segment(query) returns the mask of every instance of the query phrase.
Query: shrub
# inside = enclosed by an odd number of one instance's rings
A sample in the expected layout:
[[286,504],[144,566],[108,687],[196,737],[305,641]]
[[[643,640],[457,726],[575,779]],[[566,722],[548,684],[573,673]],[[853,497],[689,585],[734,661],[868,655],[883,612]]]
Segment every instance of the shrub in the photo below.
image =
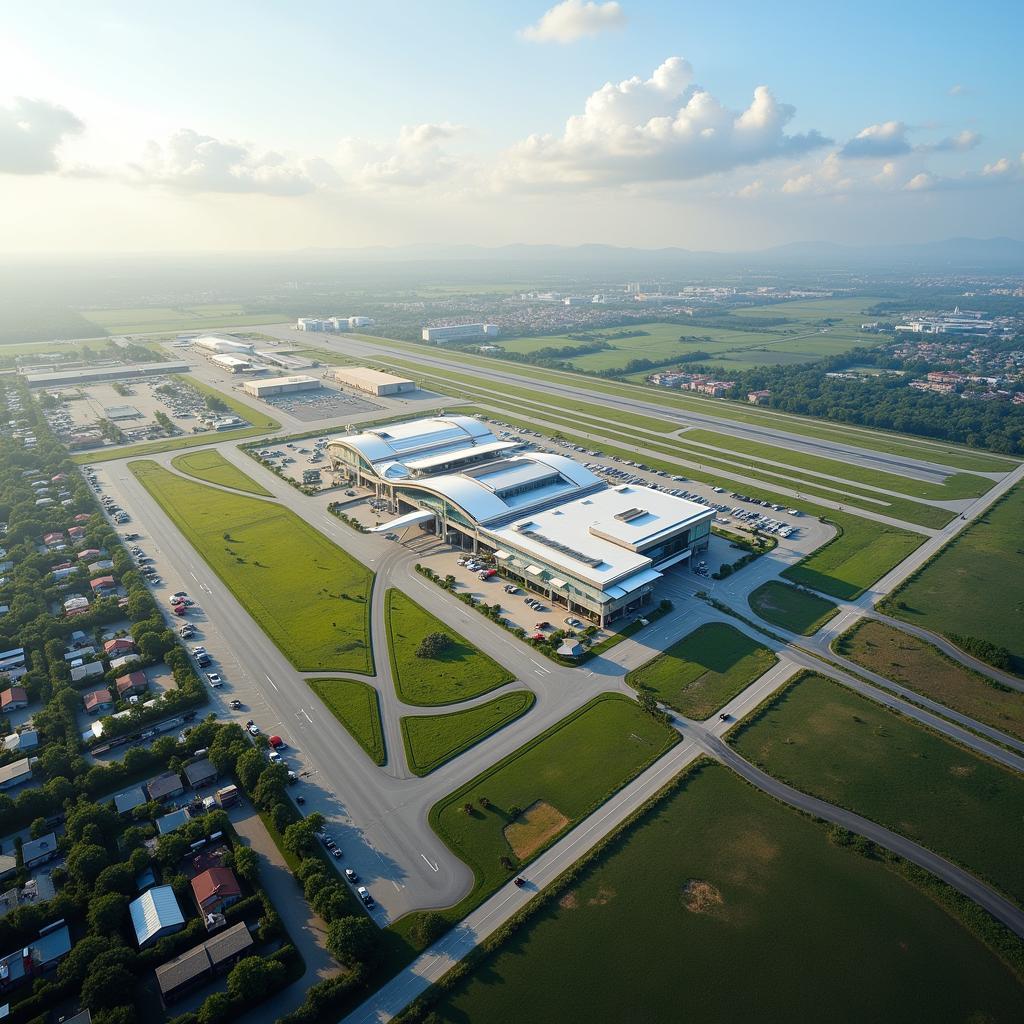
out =
[[437,631],[425,636],[417,648],[415,654],[417,658],[431,659],[439,657],[450,647],[453,641],[449,635],[443,632]]

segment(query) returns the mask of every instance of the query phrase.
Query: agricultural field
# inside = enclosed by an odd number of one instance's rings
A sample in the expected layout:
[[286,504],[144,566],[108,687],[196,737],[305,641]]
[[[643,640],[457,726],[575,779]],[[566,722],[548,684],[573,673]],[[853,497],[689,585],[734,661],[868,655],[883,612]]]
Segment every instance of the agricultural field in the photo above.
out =
[[950,637],[965,637],[987,642],[1009,651],[1011,672],[1024,676],[1024,531],[1024,488],[1017,486],[993,506],[888,598],[884,609],[891,615]]
[[97,333],[113,335],[210,329],[271,323],[284,318],[280,315],[271,313],[246,314],[242,306],[235,304],[219,304],[176,308],[166,307],[119,308],[79,310],[77,315],[97,328]]
[[369,602],[374,574],[294,513],[278,504],[223,491],[182,478],[149,460],[131,462],[128,466],[186,538],[299,671],[348,671],[370,674],[373,670],[369,620]]
[[689,718],[699,720],[707,719],[756,679],[775,665],[778,660],[772,652],[730,625],[716,622],[702,625],[649,662],[627,674],[626,683],[640,690],[647,690],[657,699]]
[[810,636],[839,612],[837,606],[820,596],[779,581],[772,580],[761,585],[748,596],[748,602],[752,610],[764,620],[799,634]]
[[501,862],[504,856],[514,865],[528,862],[679,741],[678,734],[643,711],[634,701],[617,694],[602,694],[433,806],[428,819],[439,836],[475,873],[474,887],[466,898],[444,912],[446,918],[455,922],[511,876]]
[[483,704],[442,715],[423,715],[402,717],[401,722],[402,735],[409,767],[416,775],[425,776],[527,712],[535,703],[535,696],[527,690],[502,696]]
[[833,645],[837,652],[868,669],[880,674],[923,696],[1024,741],[1024,694],[994,682],[947,657],[937,648],[923,640],[874,619],[863,619],[848,633],[836,640]]
[[829,842],[827,830],[754,790],[721,766],[708,764],[615,840],[554,898],[477,965],[433,1006],[438,1024],[485,1021],[489,1024],[563,1024],[570,1021],[690,1021],[697,1024],[751,1019],[762,1021],[828,1021],[854,1023],[877,1019],[880,1006],[889,1024],[937,1020],[1009,1024],[1017,1019],[1024,992],[1020,982],[995,954],[927,895],[884,864]]
[[[386,595],[386,610],[389,650],[393,677],[398,695],[404,703],[419,706],[437,706],[455,703],[476,697],[514,679],[513,675],[477,649],[446,624],[397,589],[389,589]],[[419,656],[417,652],[425,638],[431,634],[443,634],[449,638],[448,644],[439,653],[429,656]]]
[[1017,831],[1008,824],[1024,820],[1024,778],[823,677],[805,673],[735,731],[729,739],[739,753],[769,773],[799,789],[876,821],[947,857],[993,884],[1019,903],[1024,903],[1024,863],[1021,859]]
[[384,765],[387,759],[378,695],[373,686],[358,680],[314,678],[306,680],[310,689],[319,697],[345,729],[352,735],[375,764]]
[[172,466],[181,472],[201,480],[248,493],[269,497],[271,493],[223,457],[216,449],[206,449],[174,457],[171,461]]

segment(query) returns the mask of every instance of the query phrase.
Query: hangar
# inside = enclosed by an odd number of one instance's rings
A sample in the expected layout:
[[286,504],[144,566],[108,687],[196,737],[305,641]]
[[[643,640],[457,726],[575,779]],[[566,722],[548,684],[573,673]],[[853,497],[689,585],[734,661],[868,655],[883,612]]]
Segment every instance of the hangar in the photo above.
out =
[[258,398],[266,398],[282,394],[319,389],[322,385],[319,379],[309,376],[295,375],[248,381],[244,383],[243,388],[249,394]]

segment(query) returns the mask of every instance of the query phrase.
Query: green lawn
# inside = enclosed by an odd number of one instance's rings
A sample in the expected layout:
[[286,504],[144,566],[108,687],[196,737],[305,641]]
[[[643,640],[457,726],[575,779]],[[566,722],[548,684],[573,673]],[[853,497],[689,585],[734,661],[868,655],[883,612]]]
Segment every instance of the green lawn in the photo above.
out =
[[788,584],[773,580],[762,584],[749,595],[748,602],[752,610],[764,620],[805,636],[811,635],[839,612],[837,606],[824,598]]
[[785,569],[782,575],[791,581],[843,600],[851,600],[857,597],[869,586],[897,565],[925,541],[922,535],[860,518],[855,515],[826,510],[822,516],[840,528],[839,535],[798,563]]
[[171,460],[171,464],[182,473],[212,483],[257,495],[271,497],[271,493],[223,457],[216,449],[206,449],[175,457]]
[[214,304],[185,307],[156,307],[91,309],[78,311],[81,317],[100,328],[103,333],[118,334],[150,333],[168,331],[185,331],[243,326],[277,322],[285,319],[283,315],[274,313],[246,314],[242,306],[235,304]]
[[863,619],[849,632],[832,644],[838,653],[924,696],[1020,739],[1024,740],[1024,694],[995,682],[946,656],[937,648],[923,640],[874,619]]
[[442,715],[410,716],[401,718],[402,735],[409,767],[416,775],[425,776],[522,715],[532,707],[536,698],[532,692],[514,692],[497,698],[479,706]]
[[664,652],[626,676],[626,682],[635,688],[649,690],[658,699],[691,719],[706,720],[756,679],[775,665],[778,660],[772,652],[730,625],[716,622],[702,625]]
[[128,466],[199,553],[299,671],[352,671],[370,674],[374,668],[369,633],[369,600],[374,574],[295,514],[281,505],[219,490],[182,478],[150,461],[135,461]]
[[828,679],[808,674],[790,686],[729,737],[738,752],[771,774],[804,791],[847,808],[903,834],[953,860],[997,886],[1016,901],[1024,903],[1024,860],[1020,855],[1020,836],[1024,815],[1024,778],[931,732]]
[[925,894],[882,863],[830,843],[825,829],[747,786],[721,766],[710,764],[615,840],[560,893],[439,998],[437,1024],[567,1024],[571,1022],[808,1022],[912,1024],[933,1021],[1009,1024],[1019,1019],[1024,992],[1020,982],[994,954]]
[[385,765],[387,758],[377,691],[373,686],[357,680],[316,678],[306,680],[309,687],[322,701],[377,765]]
[[[459,634],[399,590],[389,589],[386,595],[386,609],[389,651],[396,689],[401,700],[408,705],[433,706],[450,704],[473,698],[513,680],[515,676],[478,650]],[[435,632],[445,633],[452,640],[447,649],[436,658],[417,657],[416,652],[423,638]]]
[[886,600],[886,612],[909,622],[943,634],[965,636],[987,641],[1011,652],[1013,672],[1024,676],[1024,496],[1024,488],[1017,486]]
[[[474,872],[474,887],[464,899],[444,912],[447,919],[457,921],[509,878],[509,872],[500,865],[500,857],[508,856],[516,863],[526,863],[679,741],[679,734],[642,711],[635,702],[619,694],[602,694],[439,802],[430,810],[429,821],[440,837]],[[524,810],[539,801],[544,801],[566,819],[562,827],[538,839],[537,847],[520,861],[505,838],[504,829],[512,820],[512,809]],[[474,809],[470,816],[463,809],[468,802]],[[401,930],[405,930],[411,922],[406,918]],[[489,802],[486,808],[481,805],[481,797]]]

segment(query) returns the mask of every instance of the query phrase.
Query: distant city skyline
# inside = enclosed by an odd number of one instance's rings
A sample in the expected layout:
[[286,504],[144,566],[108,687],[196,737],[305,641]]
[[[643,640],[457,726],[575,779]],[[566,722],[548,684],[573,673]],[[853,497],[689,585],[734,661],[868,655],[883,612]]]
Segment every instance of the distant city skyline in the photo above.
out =
[[589,0],[491,5],[455,0],[426,5],[403,0],[381,11],[347,2],[182,4],[152,8],[112,1],[74,7],[46,0],[21,9],[7,8],[0,59],[0,252],[251,251],[417,244],[582,243],[740,251],[815,239],[851,245],[933,241],[959,235],[1024,237],[1024,119],[1018,103],[1024,81],[1016,52],[1024,20],[1021,5],[995,1],[971,12],[958,5],[862,3],[838,10],[796,1],[773,11],[750,2],[669,4],[638,0]]

